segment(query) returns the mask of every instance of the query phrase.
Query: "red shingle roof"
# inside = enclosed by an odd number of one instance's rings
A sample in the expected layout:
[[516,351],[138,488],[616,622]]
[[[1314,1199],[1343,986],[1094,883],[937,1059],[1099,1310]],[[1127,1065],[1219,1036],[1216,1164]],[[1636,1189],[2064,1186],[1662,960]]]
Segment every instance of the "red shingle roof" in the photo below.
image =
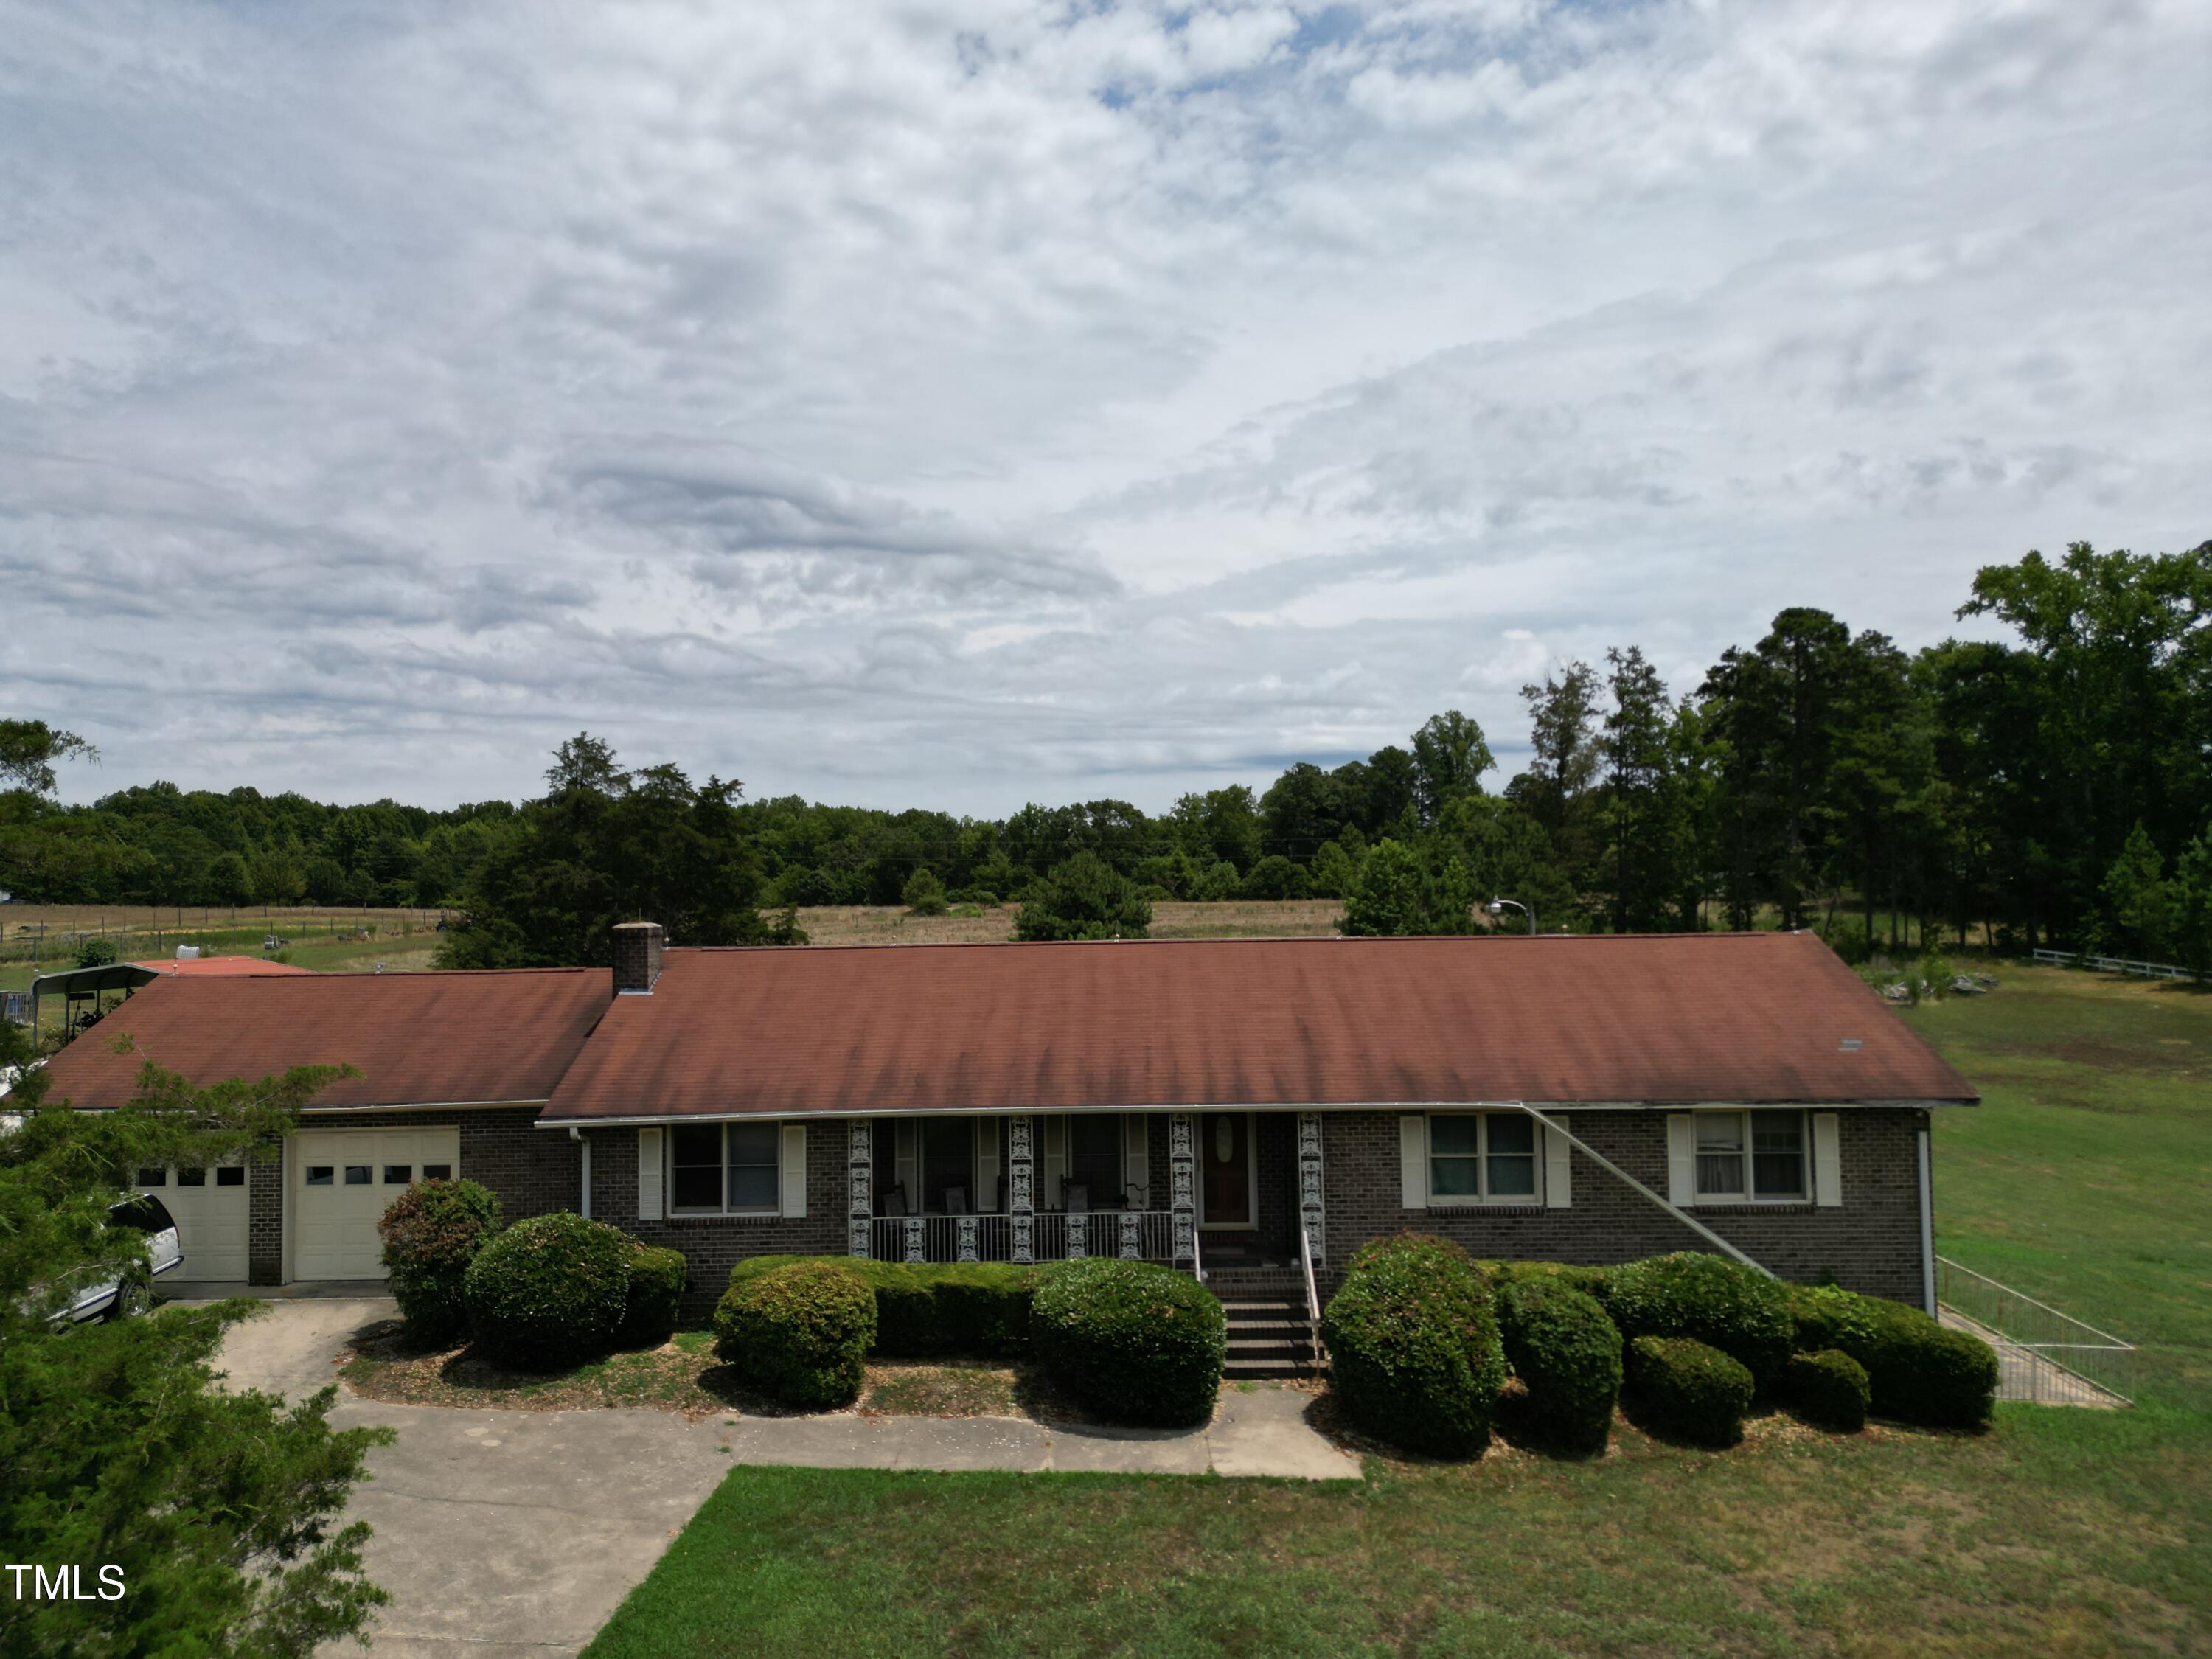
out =
[[708,1114],[1446,1102],[1972,1101],[1976,1093],[1814,937],[1762,934],[1107,942],[1062,945],[672,950],[652,994],[617,996],[542,1115],[544,1122]]
[[[351,1063],[363,1075],[336,1083],[315,1098],[316,1107],[546,1100],[609,1002],[611,978],[604,968],[494,972],[427,972],[161,976],[145,986],[52,1060],[52,1100],[86,1107],[112,1107],[130,1097],[139,1066],[149,1059],[202,1085],[235,1077],[258,1079],[299,1064]],[[128,1033],[137,1051],[118,1054],[112,1043]]]

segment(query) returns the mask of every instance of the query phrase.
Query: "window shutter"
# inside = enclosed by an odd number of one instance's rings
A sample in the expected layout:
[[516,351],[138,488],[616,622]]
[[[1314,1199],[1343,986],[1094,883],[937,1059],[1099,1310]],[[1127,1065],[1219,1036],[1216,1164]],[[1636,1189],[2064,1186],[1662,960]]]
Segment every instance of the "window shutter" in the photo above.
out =
[[1815,1113],[1812,1115],[1814,1185],[1816,1205],[1823,1206],[1838,1206],[1842,1205],[1838,1113]]
[[1690,1114],[1671,1114],[1667,1117],[1668,1194],[1670,1202],[1679,1207],[1693,1207],[1696,1201],[1695,1165],[1696,1157],[1695,1117]]
[[1142,1114],[1127,1114],[1123,1118],[1125,1143],[1125,1187],[1146,1190],[1145,1204],[1147,1208],[1158,1208],[1149,1191],[1148,1142],[1147,1118]]
[[[1570,1208],[1571,1201],[1570,1156],[1571,1148],[1565,1136],[1546,1126],[1543,1130],[1545,1146],[1545,1206],[1549,1208]],[[1561,1115],[1554,1120],[1563,1124],[1567,1121]]]
[[637,1217],[640,1221],[660,1221],[663,1218],[663,1129],[656,1127],[638,1129]]
[[807,1212],[806,1189],[806,1127],[803,1124],[787,1124],[783,1127],[781,1139],[781,1179],[782,1215],[788,1218],[804,1218]]
[[1401,1116],[1401,1207],[1411,1210],[1428,1207],[1428,1186],[1426,1160],[1426,1122],[1423,1116],[1410,1115]]

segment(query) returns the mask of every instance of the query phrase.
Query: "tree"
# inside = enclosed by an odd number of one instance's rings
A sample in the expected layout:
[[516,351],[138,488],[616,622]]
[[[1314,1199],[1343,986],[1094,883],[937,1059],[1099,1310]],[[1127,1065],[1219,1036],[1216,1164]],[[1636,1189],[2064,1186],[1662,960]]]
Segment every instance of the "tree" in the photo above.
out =
[[1465,933],[1473,930],[1474,878],[1462,860],[1450,857],[1441,870],[1431,867],[1422,849],[1386,837],[1371,849],[1346,896],[1346,913],[1339,927],[1347,935],[1384,936]]
[[[21,1076],[7,1103],[22,1120],[0,1143],[0,1528],[11,1560],[120,1567],[126,1593],[117,1600],[64,1601],[0,1597],[0,1652],[32,1655],[214,1653],[303,1657],[325,1641],[360,1632],[373,1607],[388,1598],[361,1574],[367,1524],[338,1521],[369,1448],[392,1438],[389,1429],[332,1429],[333,1386],[295,1406],[260,1392],[229,1393],[212,1367],[226,1329],[267,1305],[240,1299],[64,1330],[48,1322],[76,1283],[146,1272],[143,1237],[111,1222],[107,1211],[140,1165],[208,1165],[237,1155],[268,1159],[315,1091],[340,1071],[301,1066],[276,1078],[198,1088],[148,1065],[135,1098],[113,1112],[81,1113],[43,1103],[44,1072]],[[0,1023],[0,1071],[28,1060],[21,1032]]]
[[1308,762],[1298,762],[1289,767],[1260,798],[1262,855],[1284,857],[1300,863],[1310,862],[1322,844],[1334,837],[1344,818],[1341,803],[1342,793],[1336,776]]
[[1423,825],[1433,825],[1449,802],[1462,796],[1481,793],[1480,775],[1495,763],[1479,724],[1456,709],[1431,717],[1413,737],[1414,802]]
[[0,720],[0,788],[21,788],[37,794],[51,794],[58,786],[54,763],[74,759],[98,763],[98,750],[76,734],[52,728],[43,721]]
[[1657,932],[1668,927],[1668,907],[1679,891],[1680,798],[1674,787],[1671,712],[1664,683],[1638,647],[1607,651],[1612,708],[1605,714],[1599,750],[1606,774],[1600,812],[1605,846],[1601,863],[1611,889],[1611,925],[1615,932]]
[[[582,769],[560,764],[578,775],[520,815],[514,830],[487,848],[465,892],[465,919],[440,947],[441,967],[607,965],[611,960],[611,928],[616,922],[642,918],[661,921],[670,939],[687,945],[805,942],[792,916],[772,927],[759,914],[763,894],[757,856],[738,829],[734,804],[742,785],[712,777],[697,786],[673,765],[656,765],[632,773],[616,769],[611,750],[600,744]],[[586,738],[562,749],[567,758]]]
[[554,764],[544,774],[550,796],[557,797],[573,790],[608,797],[620,795],[628,790],[632,775],[619,767],[611,744],[581,731],[574,738],[563,741],[556,751]]
[[945,915],[949,908],[943,882],[927,867],[917,867],[904,884],[901,896],[910,915],[932,916]]
[[1307,873],[1301,866],[1280,854],[1272,854],[1260,860],[1245,877],[1241,888],[1243,897],[1263,900],[1282,900],[1304,898],[1310,890]]
[[2177,860],[2172,884],[2172,915],[2176,951],[2181,963],[2191,969],[2201,981],[2212,976],[2212,826],[2192,839]]
[[1261,824],[1256,802],[1249,786],[1237,785],[1206,792],[1187,793],[1177,799],[1168,817],[1168,826],[1178,843],[1202,863],[1216,860],[1228,862],[1240,876],[1260,860],[1261,841]]
[[1026,940],[1069,940],[1146,937],[1152,909],[1133,881],[1116,872],[1096,854],[1084,850],[1057,866],[1031,892],[1016,915],[1016,938]]
[[2131,953],[2137,960],[2158,959],[2166,948],[2170,931],[2172,894],[2164,878],[2163,858],[2142,823],[2136,824],[2101,884],[2112,938],[2124,953]]
[[[1467,925],[1472,925],[1472,910],[1496,896],[1511,899],[1533,909],[1546,930],[1565,930],[1578,911],[1576,890],[1553,861],[1550,841],[1531,814],[1517,803],[1495,795],[1465,796],[1449,805],[1435,832],[1431,863],[1441,859],[1446,869],[1455,863],[1465,872],[1461,887],[1468,899]],[[1525,927],[1525,919],[1517,916],[1501,925],[1517,930]],[[1466,931],[1464,925],[1428,930],[1443,932]]]
[[1594,738],[1597,717],[1597,674],[1588,663],[1575,661],[1565,664],[1559,672],[1547,671],[1543,683],[1523,684],[1520,694],[1531,716],[1531,766],[1515,781],[1511,790],[1550,836],[1564,860],[1568,856],[1571,824],[1598,772],[1601,757]]

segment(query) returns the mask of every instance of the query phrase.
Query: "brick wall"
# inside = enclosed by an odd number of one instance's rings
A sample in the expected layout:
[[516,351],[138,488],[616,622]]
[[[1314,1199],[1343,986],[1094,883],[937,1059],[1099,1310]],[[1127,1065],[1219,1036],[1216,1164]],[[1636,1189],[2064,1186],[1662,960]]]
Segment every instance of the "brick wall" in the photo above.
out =
[[637,1218],[638,1131],[633,1127],[586,1130],[592,1147],[592,1215],[652,1244],[678,1249],[686,1257],[688,1283],[684,1316],[697,1320],[710,1314],[736,1261],[756,1255],[784,1253],[844,1255],[847,1247],[848,1118],[807,1119],[807,1215],[801,1219],[776,1217],[668,1217],[659,1222],[640,1222]]
[[[1401,1203],[1399,1113],[1324,1114],[1327,1254],[1334,1278],[1359,1244],[1408,1229],[1452,1238],[1479,1257],[1544,1259],[1600,1266],[1683,1249],[1711,1249],[1708,1243],[1579,1152],[1571,1152],[1571,1207],[1407,1210]],[[1828,1273],[1846,1287],[1918,1304],[1922,1284],[1915,1135],[1927,1114],[1910,1109],[1853,1109],[1838,1114],[1843,1204],[1695,1207],[1698,1221],[1784,1278],[1812,1281]],[[1587,1111],[1563,1115],[1572,1133],[1656,1192],[1668,1192],[1665,1112]]]
[[[536,1129],[538,1106],[395,1112],[309,1114],[302,1125],[308,1129],[362,1127],[398,1128],[457,1126],[459,1131],[459,1176],[490,1188],[500,1200],[503,1219],[509,1222],[551,1211],[575,1209],[580,1196],[580,1148],[562,1131]],[[281,1163],[252,1165],[249,1172],[249,1278],[253,1284],[281,1283],[283,1212],[286,1188]]]

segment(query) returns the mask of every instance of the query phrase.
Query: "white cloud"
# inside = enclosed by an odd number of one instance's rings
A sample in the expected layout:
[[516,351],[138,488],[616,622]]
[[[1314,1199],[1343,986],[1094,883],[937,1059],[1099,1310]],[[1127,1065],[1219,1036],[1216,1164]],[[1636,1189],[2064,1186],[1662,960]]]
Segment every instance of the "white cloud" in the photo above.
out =
[[1461,701],[1510,759],[1523,735],[1516,690],[1550,659],[1640,641],[1680,688],[1784,603],[1821,603],[1914,644],[1941,635],[1973,566],[2074,538],[2178,548],[2207,534],[2209,115],[2201,87],[2212,21],[2188,3],[1377,3],[1365,8],[920,1],[811,7],[191,9],[0,6],[0,704],[85,731],[109,756],[79,793],[148,776],[442,801],[531,788],[555,740],[587,723],[635,754],[744,776],[753,789],[1000,811],[1028,796],[1122,793],[1156,807],[1182,786],[1370,748]]

